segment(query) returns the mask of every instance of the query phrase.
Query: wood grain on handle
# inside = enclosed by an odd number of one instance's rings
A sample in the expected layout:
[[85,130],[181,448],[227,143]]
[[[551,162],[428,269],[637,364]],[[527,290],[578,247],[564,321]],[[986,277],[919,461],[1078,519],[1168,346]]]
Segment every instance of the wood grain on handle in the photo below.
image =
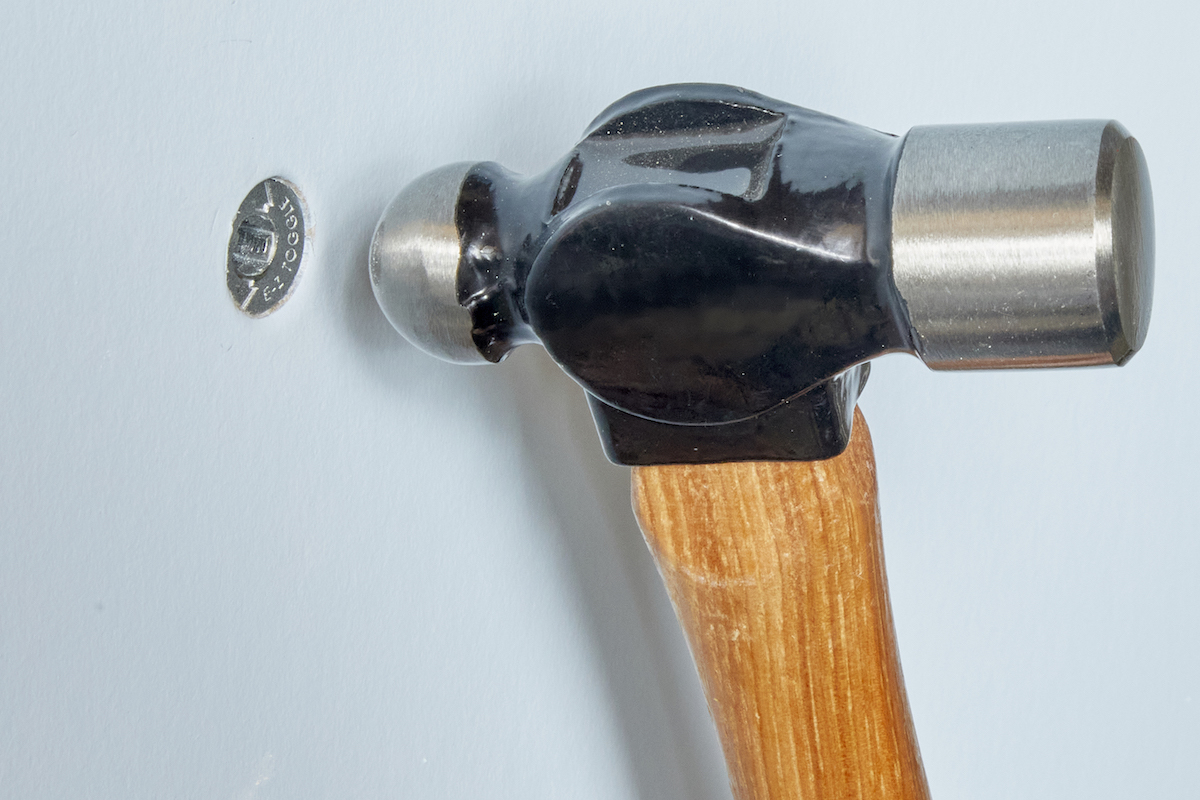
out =
[[691,647],[726,756],[734,796],[739,800],[882,800],[926,800],[928,792],[898,662],[880,538],[874,459],[869,433],[860,412],[856,412],[852,441],[844,455],[822,462],[743,463],[644,467],[633,470],[634,507]]

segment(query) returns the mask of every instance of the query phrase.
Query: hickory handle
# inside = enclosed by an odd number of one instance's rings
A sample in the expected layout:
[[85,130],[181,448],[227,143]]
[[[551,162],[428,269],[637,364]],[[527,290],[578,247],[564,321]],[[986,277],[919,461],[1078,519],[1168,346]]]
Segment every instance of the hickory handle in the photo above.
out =
[[738,800],[927,800],[928,791],[901,674],[884,569],[873,450],[865,421],[856,409],[853,435],[846,453],[828,461],[638,467],[633,472],[634,508],[691,648],[726,757],[733,795]]

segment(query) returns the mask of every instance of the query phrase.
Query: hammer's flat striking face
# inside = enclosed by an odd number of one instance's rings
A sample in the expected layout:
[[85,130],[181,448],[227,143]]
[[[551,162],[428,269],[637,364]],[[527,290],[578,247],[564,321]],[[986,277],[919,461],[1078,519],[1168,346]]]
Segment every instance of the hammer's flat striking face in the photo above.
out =
[[628,464],[827,458],[843,450],[868,359],[888,351],[911,351],[937,369],[1123,364],[1144,341],[1152,289],[1153,225],[1148,176],[1139,146],[1117,122],[1091,121],[916,128],[900,138],[727,86],[686,85],[644,90],[615,103],[590,126],[579,145],[545,174],[524,179],[493,163],[455,164],[418,179],[393,202],[379,224],[371,249],[372,286],[388,318],[415,344],[443,358],[468,363],[499,361],[517,344],[538,341],[587,390],[609,457]]

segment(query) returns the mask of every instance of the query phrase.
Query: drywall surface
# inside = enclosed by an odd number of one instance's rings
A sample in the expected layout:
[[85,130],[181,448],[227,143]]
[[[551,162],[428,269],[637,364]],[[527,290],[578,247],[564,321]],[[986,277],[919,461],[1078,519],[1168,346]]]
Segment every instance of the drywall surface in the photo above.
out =
[[[169,4],[117,0],[108,4],[8,3],[0,32],[0,576],[0,796],[16,798],[620,798],[716,800],[730,793],[691,663],[628,507],[628,471],[603,461],[580,391],[533,347],[497,367],[459,368],[426,358],[394,334],[374,304],[364,270],[371,228],[391,196],[420,172],[454,160],[497,160],[518,171],[539,171],[565,153],[593,116],[628,90],[675,81],[729,82],[896,133],[924,123],[1114,116],[1140,138],[1152,170],[1158,226],[1158,292],[1147,347],[1123,369],[938,375],[899,355],[878,362],[863,401],[878,450],[885,537],[901,653],[931,789],[940,798],[1192,798],[1200,734],[1200,548],[1195,511],[1198,382],[1193,359],[1197,198],[1197,6],[1181,3],[838,3],[332,3],[238,2]],[[237,205],[256,182],[274,174],[293,180],[307,196],[316,239],[290,301],[265,320],[243,317],[224,289],[225,250]]]

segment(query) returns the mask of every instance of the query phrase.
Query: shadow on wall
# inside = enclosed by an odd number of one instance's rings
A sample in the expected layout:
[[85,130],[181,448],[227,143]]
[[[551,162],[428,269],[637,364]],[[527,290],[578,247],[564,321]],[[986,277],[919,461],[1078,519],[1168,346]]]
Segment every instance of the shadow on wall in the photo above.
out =
[[[539,346],[522,347],[502,366],[474,368],[491,371],[488,382],[497,429],[517,427],[528,475],[538,482],[530,491],[543,496],[552,514],[573,583],[584,615],[580,622],[600,659],[630,770],[640,798],[647,800],[723,800],[730,795],[723,759],[693,663],[656,570],[631,512],[629,469],[610,464],[604,456],[581,389],[560,370]],[[328,266],[343,269],[342,307],[345,324],[379,378],[397,391],[404,391],[404,362],[430,358],[399,338],[376,306],[366,268],[372,226],[364,223],[353,232],[349,263]]]
[[539,346],[516,352],[508,381],[526,449],[527,473],[538,477],[568,554],[573,575],[588,616],[585,622],[603,662],[604,672],[623,732],[629,760],[641,797],[710,800],[729,797],[728,780],[716,734],[706,708],[696,671],[658,574],[634,519],[631,506],[629,469],[610,464],[604,456],[581,389],[558,368]]

